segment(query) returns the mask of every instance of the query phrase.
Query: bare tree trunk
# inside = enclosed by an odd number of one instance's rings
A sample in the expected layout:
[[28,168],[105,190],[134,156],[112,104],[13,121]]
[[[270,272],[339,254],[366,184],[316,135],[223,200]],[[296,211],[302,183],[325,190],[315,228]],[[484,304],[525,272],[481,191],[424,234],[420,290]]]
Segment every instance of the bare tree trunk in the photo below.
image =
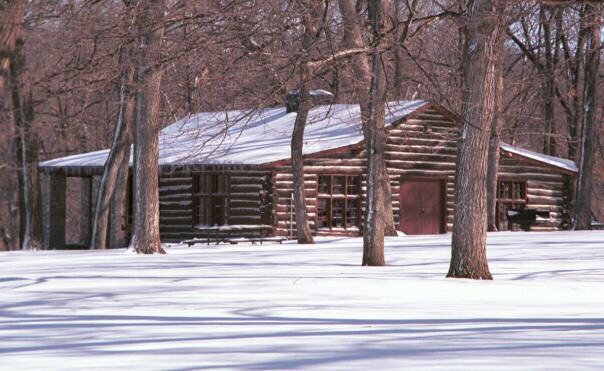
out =
[[362,265],[385,266],[384,249],[384,236],[385,226],[388,219],[386,202],[392,202],[386,191],[390,186],[385,159],[386,137],[384,129],[386,89],[385,62],[382,54],[387,44],[385,35],[386,27],[386,19],[389,15],[388,1],[377,1],[368,3],[369,18],[372,24],[375,49],[373,53],[372,71],[373,75],[370,93],[370,115],[364,132],[367,152],[367,195],[363,242],[363,254]]
[[159,120],[160,88],[163,70],[159,64],[163,41],[164,27],[164,0],[144,0],[139,4],[137,17],[139,40],[138,65],[135,82],[136,90],[136,96],[134,142],[134,195],[135,209],[131,247],[135,252],[148,254],[165,253],[161,245],[159,230],[159,191],[158,187],[159,133]]
[[312,77],[313,71],[309,68],[308,63],[311,51],[318,38],[321,25],[320,22],[322,14],[322,1],[311,1],[304,4],[299,4],[302,12],[304,31],[302,49],[302,63],[300,71],[299,105],[292,135],[291,144],[293,184],[296,224],[297,240],[299,244],[315,244],[308,223],[308,216],[306,206],[304,178],[303,157],[303,152],[304,132],[309,111],[312,106],[311,98],[309,93],[308,82]]
[[[496,219],[497,209],[497,198],[498,178],[500,155],[500,134],[503,123],[503,59],[499,57],[497,69],[497,85],[495,91],[495,112],[494,119],[491,125],[488,154],[487,173],[487,231],[497,231]],[[500,34],[499,46],[496,47],[503,50],[503,34]]]
[[18,39],[10,64],[13,108],[13,118],[18,131],[17,146],[17,159],[19,166],[19,205],[21,250],[40,250],[42,246],[43,234],[42,224],[41,187],[38,178],[38,165],[39,139],[35,130],[32,126],[34,115],[31,93],[23,93],[23,74],[25,66],[25,56],[23,52],[23,40]]
[[18,209],[15,204],[15,200],[18,189],[16,182],[18,165],[16,163],[16,151],[15,147],[16,143],[14,122],[15,118],[13,110],[12,93],[13,89],[11,81],[11,61],[14,57],[17,41],[20,37],[22,21],[25,13],[27,1],[23,0],[15,0],[0,3],[0,93],[3,94],[6,116],[4,117],[7,127],[3,132],[9,136],[8,141],[7,155],[8,171],[7,188],[8,208],[8,212],[10,220],[8,231],[3,227],[2,239],[9,250],[17,250],[19,243],[19,232]]
[[545,62],[543,72],[542,70],[544,85],[542,93],[543,95],[543,108],[546,132],[544,139],[543,149],[543,153],[547,155],[556,156],[555,118],[555,108],[554,104],[555,98],[555,54],[557,54],[558,44],[556,40],[555,46],[555,50],[552,50],[552,37],[551,28],[555,10],[551,6],[545,5],[541,5],[540,12],[540,19],[542,23],[544,38],[543,36],[544,46]]
[[294,126],[291,142],[293,180],[294,201],[296,222],[297,240],[299,244],[314,244],[314,242],[308,222],[308,216],[306,206],[304,178],[304,173],[302,152],[304,131],[307,118],[311,103],[307,83],[303,81],[299,91],[300,97],[300,105]]
[[111,209],[111,215],[114,216],[110,221],[110,234],[109,248],[119,248],[125,246],[127,243],[125,239],[126,232],[125,227],[127,224],[127,204],[126,206],[128,180],[130,169],[129,165],[130,159],[130,147],[129,145],[124,154],[118,174],[115,188],[112,197],[110,209]]
[[129,62],[128,53],[124,52],[123,59],[124,67],[120,81],[119,93],[120,97],[119,102],[119,111],[112,146],[104,167],[103,175],[101,179],[96,204],[92,227],[91,249],[105,249],[107,244],[106,241],[108,225],[109,213],[112,197],[114,193],[119,170],[125,156],[129,157],[130,153],[131,139],[131,132],[130,128],[134,104],[131,89],[133,78],[133,69],[128,66]]
[[[357,97],[360,106],[363,131],[366,144],[367,145],[369,137],[368,129],[369,121],[372,116],[372,110],[370,94],[372,83],[372,68],[366,55],[360,54],[352,57],[352,69],[354,73]],[[360,48],[366,46],[362,36],[362,31],[363,21],[356,12],[354,0],[339,0],[338,3],[342,17],[344,32],[344,43],[346,47],[353,48]],[[392,204],[392,198],[388,175],[384,156],[384,164],[379,169],[384,173],[379,176],[386,179],[386,183],[380,182],[385,188],[379,192],[384,194],[381,200],[385,203],[382,209],[380,216],[383,220],[382,227],[384,230],[383,234],[389,236],[396,236],[397,234],[394,222]],[[384,13],[386,18],[390,13]]]
[[468,0],[464,17],[466,23],[463,29],[465,42],[462,57],[463,82],[461,120],[461,136],[458,143],[458,149],[454,196],[455,202],[452,241],[452,254],[450,267],[447,277],[480,279],[492,279],[488,266],[486,254],[487,209],[486,200],[486,181],[490,126],[494,120],[496,105],[497,68],[502,52],[498,41],[503,30],[501,17],[502,1],[494,0]]
[[586,5],[588,41],[586,49],[585,78],[583,100],[583,116],[581,147],[581,154],[579,168],[579,177],[577,183],[577,192],[573,230],[590,230],[592,217],[591,212],[591,197],[593,181],[593,170],[597,141],[596,130],[597,122],[598,86],[601,46],[601,36],[600,29],[602,21],[601,5],[597,4]]

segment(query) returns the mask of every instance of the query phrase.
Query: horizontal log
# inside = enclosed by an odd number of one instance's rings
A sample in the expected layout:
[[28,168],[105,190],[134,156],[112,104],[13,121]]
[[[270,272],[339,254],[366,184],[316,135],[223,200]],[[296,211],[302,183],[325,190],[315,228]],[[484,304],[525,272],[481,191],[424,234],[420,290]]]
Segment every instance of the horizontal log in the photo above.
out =
[[172,210],[161,208],[160,209],[160,218],[165,216],[168,217],[191,217],[193,213],[191,209],[184,208],[180,208]]
[[434,170],[444,170],[455,171],[455,163],[439,162],[415,161],[407,161],[395,160],[387,159],[386,161],[389,171],[393,168],[396,169],[409,169],[426,171],[430,172]]
[[392,152],[390,151],[385,151],[386,158],[392,160],[417,161],[441,162],[452,163],[454,166],[456,162],[456,154],[423,153],[417,153],[401,151]]
[[261,201],[260,200],[258,196],[256,200],[251,200],[235,199],[231,198],[230,203],[230,207],[233,208],[254,208],[258,209],[261,205]]
[[160,195],[160,198],[159,196],[160,201],[190,201],[191,199],[191,194],[186,194],[178,193],[176,194]]
[[160,207],[171,208],[177,208],[175,207],[184,208],[189,208],[192,206],[192,202],[190,199],[186,201],[161,201],[160,199]]
[[231,216],[229,219],[229,224],[249,224],[251,225],[256,224],[260,224],[261,219],[260,215],[256,216]]
[[261,184],[252,184],[248,183],[246,184],[237,184],[235,185],[231,184],[230,191],[232,193],[238,194],[239,193],[253,193],[258,194],[259,191],[263,189]]

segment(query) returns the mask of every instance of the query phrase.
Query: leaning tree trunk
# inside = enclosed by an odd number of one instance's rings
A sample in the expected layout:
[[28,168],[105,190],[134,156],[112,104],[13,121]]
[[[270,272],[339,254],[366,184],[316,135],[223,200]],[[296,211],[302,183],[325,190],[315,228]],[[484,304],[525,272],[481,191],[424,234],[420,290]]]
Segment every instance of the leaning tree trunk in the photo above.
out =
[[130,170],[129,164],[130,160],[130,151],[129,148],[125,152],[119,169],[114,192],[112,196],[110,210],[112,217],[110,220],[109,247],[112,248],[119,248],[128,244],[125,237],[128,232],[127,226],[129,225],[128,214],[128,205],[126,205],[128,188],[128,181]]
[[[130,125],[132,116],[134,102],[134,98],[131,92],[131,88],[133,76],[133,69],[125,66],[120,79],[118,116],[112,146],[104,166],[104,169],[99,188],[96,204],[92,227],[91,249],[105,249],[107,244],[107,234],[109,215],[109,211],[117,180],[118,173],[123,162],[124,157],[130,155],[131,137]],[[122,63],[127,63],[128,58],[123,56],[126,61]]]
[[306,206],[303,159],[303,151],[304,133],[309,110],[311,109],[312,104],[308,86],[308,82],[312,77],[313,72],[308,65],[308,62],[312,48],[315,43],[318,36],[320,24],[322,3],[321,1],[306,2],[308,9],[301,7],[304,27],[302,58],[300,73],[299,106],[298,108],[291,141],[292,168],[293,174],[293,186],[296,222],[297,240],[299,244],[314,244],[314,242],[308,222],[308,216]]
[[304,178],[303,156],[302,152],[304,131],[311,102],[308,89],[306,82],[303,81],[299,91],[300,99],[300,105],[294,126],[291,142],[293,185],[297,238],[298,244],[314,244],[314,242],[308,222],[308,216],[306,206]]
[[13,111],[13,117],[17,131],[17,160],[19,168],[19,203],[20,225],[20,241],[22,250],[40,250],[42,246],[43,235],[41,197],[41,186],[38,180],[39,148],[39,138],[32,124],[34,117],[33,103],[31,97],[31,93],[24,93],[22,88],[24,79],[23,75],[25,66],[25,56],[23,52],[23,43],[19,38],[10,65],[11,76]]
[[[497,211],[497,198],[498,178],[500,155],[500,133],[503,122],[503,114],[502,110],[503,106],[503,62],[500,58],[497,70],[497,83],[495,97],[495,107],[496,107],[494,119],[491,124],[488,153],[487,174],[487,231],[497,231],[498,229],[496,222]],[[503,42],[502,38],[499,42]]]
[[490,126],[494,119],[496,106],[497,67],[502,53],[500,39],[503,31],[499,13],[501,2],[497,0],[468,0],[464,27],[464,48],[462,54],[463,90],[462,88],[461,133],[458,148],[454,196],[455,202],[452,241],[452,253],[450,266],[447,277],[481,279],[492,279],[488,266],[486,254],[487,209],[486,200],[486,181]]
[[586,52],[585,77],[583,100],[583,117],[579,174],[577,185],[577,194],[575,207],[574,230],[591,230],[591,198],[593,178],[593,168],[597,143],[596,128],[597,124],[598,86],[601,40],[600,30],[602,17],[601,12],[601,5],[587,5],[586,14],[588,26],[587,30],[589,37]]
[[134,142],[134,196],[135,208],[131,246],[133,251],[146,254],[165,253],[161,245],[159,230],[159,192],[158,187],[159,133],[159,119],[160,89],[162,73],[160,62],[164,30],[163,21],[165,0],[150,0],[142,2],[137,10],[139,38],[138,65],[135,84],[136,88],[136,96]]

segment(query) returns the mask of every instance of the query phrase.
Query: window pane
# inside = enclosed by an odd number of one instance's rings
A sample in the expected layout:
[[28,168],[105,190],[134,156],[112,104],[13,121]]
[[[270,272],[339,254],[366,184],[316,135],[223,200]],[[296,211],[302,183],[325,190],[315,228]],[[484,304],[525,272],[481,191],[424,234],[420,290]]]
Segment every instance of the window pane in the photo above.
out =
[[211,225],[222,225],[226,224],[226,199],[223,197],[214,197],[211,199],[212,215]]
[[524,199],[524,187],[525,189],[524,183],[520,182],[514,182],[513,185],[513,198],[516,200],[520,200]]
[[356,199],[347,199],[346,210],[346,227],[358,227],[358,200]]
[[330,176],[319,176],[318,185],[318,193],[323,194],[329,194],[331,193],[330,188]]
[[198,224],[205,225],[210,225],[209,214],[208,200],[209,199],[201,197],[203,198],[198,198],[198,208],[197,212],[198,218]]
[[333,186],[332,190],[333,194],[344,194],[344,181],[345,177],[341,176],[333,176]]
[[355,176],[353,177],[348,177],[347,180],[347,194],[350,195],[358,195],[359,193],[359,178]]
[[343,221],[344,213],[344,209],[343,211],[344,204],[344,200],[340,199],[333,199],[332,202],[332,227],[343,227],[344,225],[344,219]]
[[317,228],[329,228],[328,220],[329,210],[328,205],[329,207],[329,199],[320,199],[322,198],[318,199],[318,208],[317,213],[318,219],[317,224]]

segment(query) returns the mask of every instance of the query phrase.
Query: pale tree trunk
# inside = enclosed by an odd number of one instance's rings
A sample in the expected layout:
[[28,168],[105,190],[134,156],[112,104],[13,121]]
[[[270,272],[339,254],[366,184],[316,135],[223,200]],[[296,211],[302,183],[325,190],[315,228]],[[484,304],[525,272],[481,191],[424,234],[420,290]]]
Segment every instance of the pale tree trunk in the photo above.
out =
[[463,80],[460,137],[458,148],[454,197],[455,201],[452,240],[452,253],[450,267],[447,277],[481,279],[492,279],[488,266],[486,254],[487,209],[486,200],[486,181],[490,126],[495,117],[496,104],[497,68],[502,52],[498,41],[503,30],[501,16],[503,1],[493,0],[468,0],[466,6],[463,29],[464,37],[464,48],[462,54],[462,73]]
[[31,93],[23,92],[24,80],[25,58],[22,39],[18,39],[10,64],[10,70],[12,91],[13,117],[18,136],[16,146],[18,167],[19,191],[20,241],[22,250],[38,250],[42,249],[43,231],[42,224],[41,187],[38,177],[38,166],[39,138],[32,124],[34,117],[34,112],[32,104]]
[[[499,58],[497,69],[497,85],[495,91],[495,116],[491,124],[488,153],[487,174],[487,231],[497,231],[498,229],[496,222],[497,206],[497,194],[498,178],[500,155],[500,134],[503,123],[503,58]],[[502,51],[503,45],[503,35],[501,32],[498,49]]]
[[[372,83],[372,67],[366,54],[359,54],[351,58],[351,65],[357,87],[355,92],[360,106],[361,112],[362,125],[365,141],[367,146],[369,136],[368,129],[369,121],[372,116],[372,110],[370,94]],[[366,46],[362,36],[363,21],[356,12],[354,0],[339,0],[338,3],[342,17],[342,21],[344,30],[344,46],[350,48],[361,48]],[[396,236],[397,232],[395,227],[393,215],[391,189],[385,161],[385,157],[383,157],[384,165],[379,167],[380,171],[379,177],[387,180],[378,183],[383,185],[383,189],[379,192],[383,195],[382,201],[384,204],[380,216],[383,220],[382,227],[384,229],[383,234],[387,236]],[[364,235],[367,228],[364,227]],[[385,17],[390,13],[385,13]],[[374,172],[375,176],[379,174]]]
[[110,220],[110,235],[109,248],[119,248],[126,245],[125,237],[127,232],[125,228],[128,223],[127,216],[128,211],[126,203],[128,188],[128,180],[130,168],[129,166],[130,158],[130,145],[124,154],[118,174],[115,188],[112,196],[110,209],[112,217]]
[[586,5],[586,10],[588,41],[586,48],[585,78],[583,100],[583,122],[582,127],[581,150],[574,219],[573,230],[591,230],[591,197],[593,181],[593,168],[597,143],[596,128],[597,124],[598,84],[600,61],[601,36],[600,29],[602,21],[601,5],[597,4]]
[[134,167],[133,171],[135,208],[131,246],[133,251],[146,254],[165,253],[161,245],[159,230],[159,191],[158,186],[159,134],[159,119],[160,89],[162,74],[162,69],[159,63],[163,40],[164,28],[164,0],[142,0],[139,5],[137,11],[139,38],[137,45],[139,46],[137,71],[135,76],[136,100],[134,127]]
[[[120,80],[119,95],[119,104],[117,121],[112,146],[105,164],[98,192],[92,227],[91,249],[105,249],[107,244],[107,234],[109,215],[112,197],[115,192],[118,174],[123,161],[124,157],[130,155],[131,137],[131,125],[134,102],[134,98],[131,90],[134,72],[130,65],[129,53],[124,52],[122,56],[122,62],[124,66]],[[114,213],[114,220],[117,215]]]

